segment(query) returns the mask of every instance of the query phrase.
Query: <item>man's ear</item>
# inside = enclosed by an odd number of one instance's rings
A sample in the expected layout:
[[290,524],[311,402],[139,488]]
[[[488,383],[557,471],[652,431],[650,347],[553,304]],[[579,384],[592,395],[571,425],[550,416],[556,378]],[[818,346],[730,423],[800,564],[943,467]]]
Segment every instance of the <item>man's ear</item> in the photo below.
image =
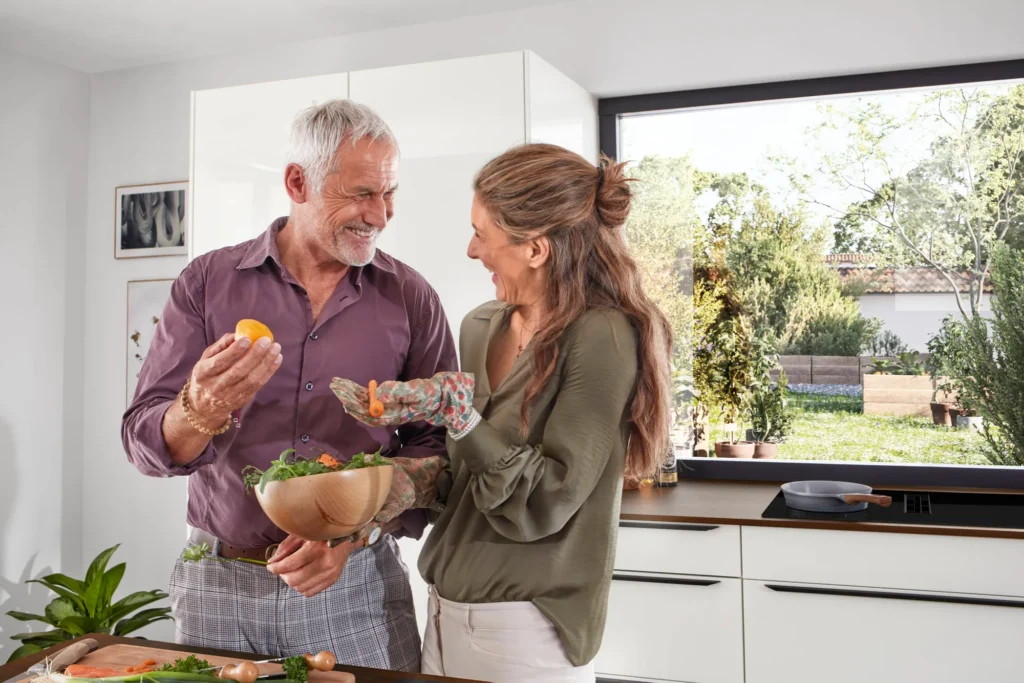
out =
[[291,163],[286,168],[284,174],[284,181],[286,192],[293,203],[300,204],[306,203],[310,197],[311,189],[305,175],[304,169],[297,164]]

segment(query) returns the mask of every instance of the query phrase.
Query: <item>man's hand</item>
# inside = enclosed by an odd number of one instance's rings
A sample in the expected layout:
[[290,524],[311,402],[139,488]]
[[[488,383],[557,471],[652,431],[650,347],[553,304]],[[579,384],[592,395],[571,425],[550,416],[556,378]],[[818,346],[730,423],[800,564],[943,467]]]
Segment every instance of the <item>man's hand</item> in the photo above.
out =
[[235,341],[233,332],[223,336],[204,351],[200,360],[192,370],[191,383],[188,399],[196,418],[211,426],[220,426],[231,412],[248,404],[279,368],[282,361],[281,346],[264,337],[253,343],[246,337]]
[[305,541],[293,535],[289,535],[279,546],[268,565],[268,570],[279,577],[288,585],[307,598],[311,598],[334,584],[340,576],[350,554],[363,541],[345,542],[333,548],[328,548],[327,542]]
[[[232,411],[246,405],[282,364],[279,344],[270,344],[268,339],[261,339],[254,346],[247,338],[235,342],[233,333],[228,333],[206,349],[192,371],[188,399],[193,419],[202,427],[212,432],[224,425]],[[194,428],[185,414],[179,400],[174,400],[165,413],[161,427],[171,461],[174,465],[187,465],[199,457],[210,442],[211,437]]]

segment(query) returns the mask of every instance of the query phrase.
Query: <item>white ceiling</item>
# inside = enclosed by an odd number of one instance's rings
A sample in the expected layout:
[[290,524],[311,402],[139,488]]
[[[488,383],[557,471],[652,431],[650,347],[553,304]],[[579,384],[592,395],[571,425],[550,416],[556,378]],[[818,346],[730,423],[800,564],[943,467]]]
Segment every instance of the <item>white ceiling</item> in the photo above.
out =
[[553,0],[0,0],[0,46],[89,73],[127,68],[255,48],[264,45],[383,29],[560,2]]

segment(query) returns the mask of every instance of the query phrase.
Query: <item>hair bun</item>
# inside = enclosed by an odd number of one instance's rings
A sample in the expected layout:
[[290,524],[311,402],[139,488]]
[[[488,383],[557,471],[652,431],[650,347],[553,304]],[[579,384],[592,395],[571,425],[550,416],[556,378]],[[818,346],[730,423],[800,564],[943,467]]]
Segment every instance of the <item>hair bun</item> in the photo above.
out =
[[632,193],[629,185],[633,179],[627,177],[625,170],[626,164],[616,162],[602,154],[597,171],[595,209],[602,227],[617,228],[623,225],[627,220],[631,205]]

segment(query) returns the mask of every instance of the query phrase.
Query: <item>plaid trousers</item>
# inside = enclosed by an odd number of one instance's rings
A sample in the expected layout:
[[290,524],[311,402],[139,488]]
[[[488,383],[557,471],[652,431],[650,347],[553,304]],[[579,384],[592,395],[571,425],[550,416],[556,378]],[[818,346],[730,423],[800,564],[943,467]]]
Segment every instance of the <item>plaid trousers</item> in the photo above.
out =
[[397,543],[389,534],[373,546],[352,551],[337,583],[312,598],[305,598],[262,566],[243,562],[206,560],[186,563],[180,555],[172,572],[169,591],[175,625],[177,644],[238,651],[277,657],[331,650],[341,664],[419,673],[421,646],[407,568],[401,559]]

